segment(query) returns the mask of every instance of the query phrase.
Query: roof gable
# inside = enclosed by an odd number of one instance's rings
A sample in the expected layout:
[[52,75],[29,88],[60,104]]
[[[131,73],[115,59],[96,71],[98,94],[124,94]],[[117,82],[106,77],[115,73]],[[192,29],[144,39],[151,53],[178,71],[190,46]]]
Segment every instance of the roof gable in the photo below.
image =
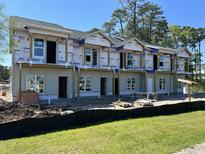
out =
[[89,44],[97,45],[110,47],[112,42],[112,40],[104,34],[101,32],[93,32],[95,33],[91,33],[87,35],[80,38],[81,41],[84,40],[85,45],[86,43]]

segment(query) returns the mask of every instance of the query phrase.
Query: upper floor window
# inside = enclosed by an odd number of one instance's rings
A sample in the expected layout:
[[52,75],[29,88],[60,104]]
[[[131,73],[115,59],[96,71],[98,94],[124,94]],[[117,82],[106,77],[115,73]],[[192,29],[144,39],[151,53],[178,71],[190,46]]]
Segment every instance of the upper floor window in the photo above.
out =
[[85,59],[86,63],[91,63],[91,49],[90,48],[86,48],[85,53]]
[[132,67],[133,63],[133,54],[132,53],[128,53],[127,57],[127,61],[128,67]]
[[160,62],[160,67],[163,67],[164,65],[164,56],[160,56],[160,60],[159,58]]
[[93,59],[93,65],[96,66],[97,64],[97,50],[96,49],[92,49]]
[[34,38],[33,47],[33,56],[36,57],[43,57],[44,55],[44,53],[45,43],[43,39],[40,39]]
[[165,78],[160,78],[159,81],[159,89],[161,90],[165,90],[166,81]]
[[97,60],[98,62],[97,53],[97,49],[87,48],[85,50],[85,63],[89,65],[93,64],[91,65],[96,66],[97,66]]

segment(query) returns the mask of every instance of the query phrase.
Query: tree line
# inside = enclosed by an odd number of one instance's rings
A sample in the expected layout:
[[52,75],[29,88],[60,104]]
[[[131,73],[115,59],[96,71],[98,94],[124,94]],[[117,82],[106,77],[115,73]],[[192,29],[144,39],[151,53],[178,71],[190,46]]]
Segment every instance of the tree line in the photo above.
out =
[[3,81],[9,80],[10,78],[10,68],[6,66],[0,65],[0,83]]
[[156,45],[172,48],[180,48],[185,47],[192,51],[193,55],[190,61],[193,66],[192,70],[199,71],[195,75],[195,79],[201,79],[201,72],[202,54],[201,45],[205,38],[205,28],[196,28],[188,26],[172,25],[168,24],[167,20],[161,7],[158,5],[148,1],[142,0],[119,0],[121,7],[114,10],[109,21],[105,22],[102,26],[102,30],[110,36],[110,37],[119,36],[123,38],[130,38],[135,37],[142,41]]

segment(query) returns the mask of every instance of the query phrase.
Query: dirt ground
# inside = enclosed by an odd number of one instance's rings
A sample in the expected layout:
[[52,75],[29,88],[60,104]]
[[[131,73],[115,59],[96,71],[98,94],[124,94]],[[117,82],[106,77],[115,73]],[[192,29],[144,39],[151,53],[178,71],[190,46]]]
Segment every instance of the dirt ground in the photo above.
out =
[[[38,117],[48,117],[53,116],[57,114],[73,113],[71,112],[73,111],[67,112],[69,111],[65,112],[69,106],[64,107],[39,105],[27,105],[19,103],[11,102],[11,97],[10,90],[9,89],[2,91],[1,89],[0,92],[0,124],[3,123],[14,121],[27,118]],[[6,92],[6,95],[2,96],[3,92]]]
[[[9,121],[14,121],[26,118],[39,117],[48,117],[53,116],[57,114],[63,115],[72,113],[76,111],[84,110],[103,109],[110,109],[123,110],[143,107],[144,106],[139,103],[139,99],[133,98],[134,97],[116,98],[111,97],[97,98],[80,98],[73,102],[69,100],[52,100],[51,104],[49,105],[48,106],[48,102],[40,102],[45,104],[43,105],[26,105],[18,103],[14,103],[10,101],[10,95],[9,91],[7,91],[6,96],[2,96],[2,92],[0,90],[0,123],[11,122]],[[188,98],[183,95],[179,96],[180,95],[173,95],[169,96],[161,96],[160,100],[153,102],[153,106],[158,106],[168,104],[173,104],[178,103],[185,102],[189,101],[186,99]],[[192,98],[192,101],[205,101],[205,94],[201,94],[196,97],[197,98]]]

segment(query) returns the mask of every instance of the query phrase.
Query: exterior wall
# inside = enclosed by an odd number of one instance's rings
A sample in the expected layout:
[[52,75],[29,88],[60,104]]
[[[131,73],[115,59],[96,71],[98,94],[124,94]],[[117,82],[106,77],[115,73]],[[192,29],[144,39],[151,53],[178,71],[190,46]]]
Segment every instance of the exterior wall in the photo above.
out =
[[75,52],[74,48],[74,44],[73,40],[68,39],[67,42],[68,47],[67,45],[68,51],[67,55],[68,54],[67,56],[68,58],[68,64],[71,65],[72,65],[72,61],[74,64],[74,50]]
[[[177,87],[177,91],[178,93],[182,93],[183,92],[184,84],[182,83],[181,82],[182,86],[181,88]],[[183,75],[179,75],[178,73],[177,78],[178,79],[185,79],[185,76]]]
[[[14,61],[16,62],[20,61],[23,62],[42,63],[46,63],[46,56],[48,51],[46,50],[47,41],[52,41],[56,42],[56,63],[59,64],[64,64],[66,63],[65,52],[66,52],[65,47],[66,47],[65,44],[66,43],[64,39],[59,39],[58,37],[46,36],[41,35],[37,34],[32,34],[32,38],[36,38],[43,39],[44,41],[44,55],[40,57],[35,57],[33,54],[33,39],[31,40],[27,32],[16,31],[14,34],[14,52],[13,50],[14,57]],[[68,50],[68,64],[72,64],[72,50],[73,52],[72,41],[70,40],[68,40],[68,45],[69,43]],[[32,59],[30,56],[30,45],[32,44],[31,48],[32,48]],[[32,43],[31,42],[32,40]]]
[[81,92],[80,90],[80,96],[84,97],[85,96],[98,96],[99,98],[100,94],[100,82],[101,78],[106,78],[106,95],[112,95],[112,78],[113,73],[111,72],[107,72],[93,71],[89,71],[85,70],[87,71],[82,71],[80,72],[80,76],[92,77],[91,78],[91,91],[85,92]]
[[178,51],[177,54],[178,57],[189,58],[189,54],[184,50],[180,50],[182,51]]
[[150,52],[145,52],[145,69],[148,70],[153,70],[153,54],[149,53]]
[[110,64],[111,68],[119,68],[120,66],[120,53],[115,51],[111,51],[110,56]]
[[83,52],[81,51],[83,51],[82,47],[81,47],[78,45],[77,45],[73,47],[73,51],[74,59],[73,57],[74,63],[74,65],[81,66],[83,65]]
[[149,92],[154,92],[154,73],[147,73],[146,84],[146,91]]
[[178,69],[177,67],[177,72],[185,72],[185,59],[183,58],[178,58],[177,61]]
[[[134,94],[136,91],[140,91],[140,73],[134,73],[124,72],[120,72],[120,95],[125,95]],[[127,87],[127,78],[135,78],[135,90],[128,90]]]
[[163,66],[159,66],[159,70],[166,71],[171,71],[171,59],[170,55],[161,55],[160,57],[162,58],[159,58],[159,62],[163,62]]
[[16,62],[18,61],[29,62],[30,58],[30,43],[31,39],[30,41],[28,34],[24,32],[16,31],[14,34],[13,39],[14,37],[14,52],[13,50],[14,61]]
[[106,46],[109,47],[110,45],[110,41],[106,39],[106,38],[99,34],[93,34],[93,35],[86,37],[85,42],[86,44],[90,44],[102,46]]
[[14,102],[18,101],[19,97],[18,98],[19,92],[19,65],[15,64],[12,65],[11,81],[11,88],[12,86],[11,90],[12,96],[12,101],[14,101]]
[[100,67],[108,67],[108,49],[102,49],[104,50],[100,50]]
[[127,42],[126,43],[124,47],[125,50],[130,50],[139,51],[143,51],[143,47],[138,43],[134,40],[131,40]]
[[[156,88],[157,92],[161,93],[172,92],[173,92],[173,84],[172,75],[171,74],[167,74],[159,73],[161,74],[157,74],[156,81]],[[165,85],[165,89],[160,89],[160,80],[159,82],[160,78],[164,78],[166,83]]]
[[[54,99],[58,99],[59,82],[59,78],[60,76],[67,77],[67,97],[70,98],[72,97],[71,91],[72,79],[71,74],[71,70],[67,69],[63,69],[47,68],[42,68],[26,67],[22,67],[21,85],[21,89],[22,91],[26,91],[26,76],[29,75],[40,75],[44,76],[45,79],[44,84],[44,92],[41,94],[39,94],[39,99],[41,100]],[[14,73],[16,77],[12,82],[15,86],[12,86],[12,93],[13,97],[17,100],[18,99],[19,91],[19,76],[18,68],[15,68]],[[17,67],[16,65],[15,67]]]
[[133,64],[134,68],[140,68],[140,54],[139,53],[135,53],[133,56],[134,62]]

